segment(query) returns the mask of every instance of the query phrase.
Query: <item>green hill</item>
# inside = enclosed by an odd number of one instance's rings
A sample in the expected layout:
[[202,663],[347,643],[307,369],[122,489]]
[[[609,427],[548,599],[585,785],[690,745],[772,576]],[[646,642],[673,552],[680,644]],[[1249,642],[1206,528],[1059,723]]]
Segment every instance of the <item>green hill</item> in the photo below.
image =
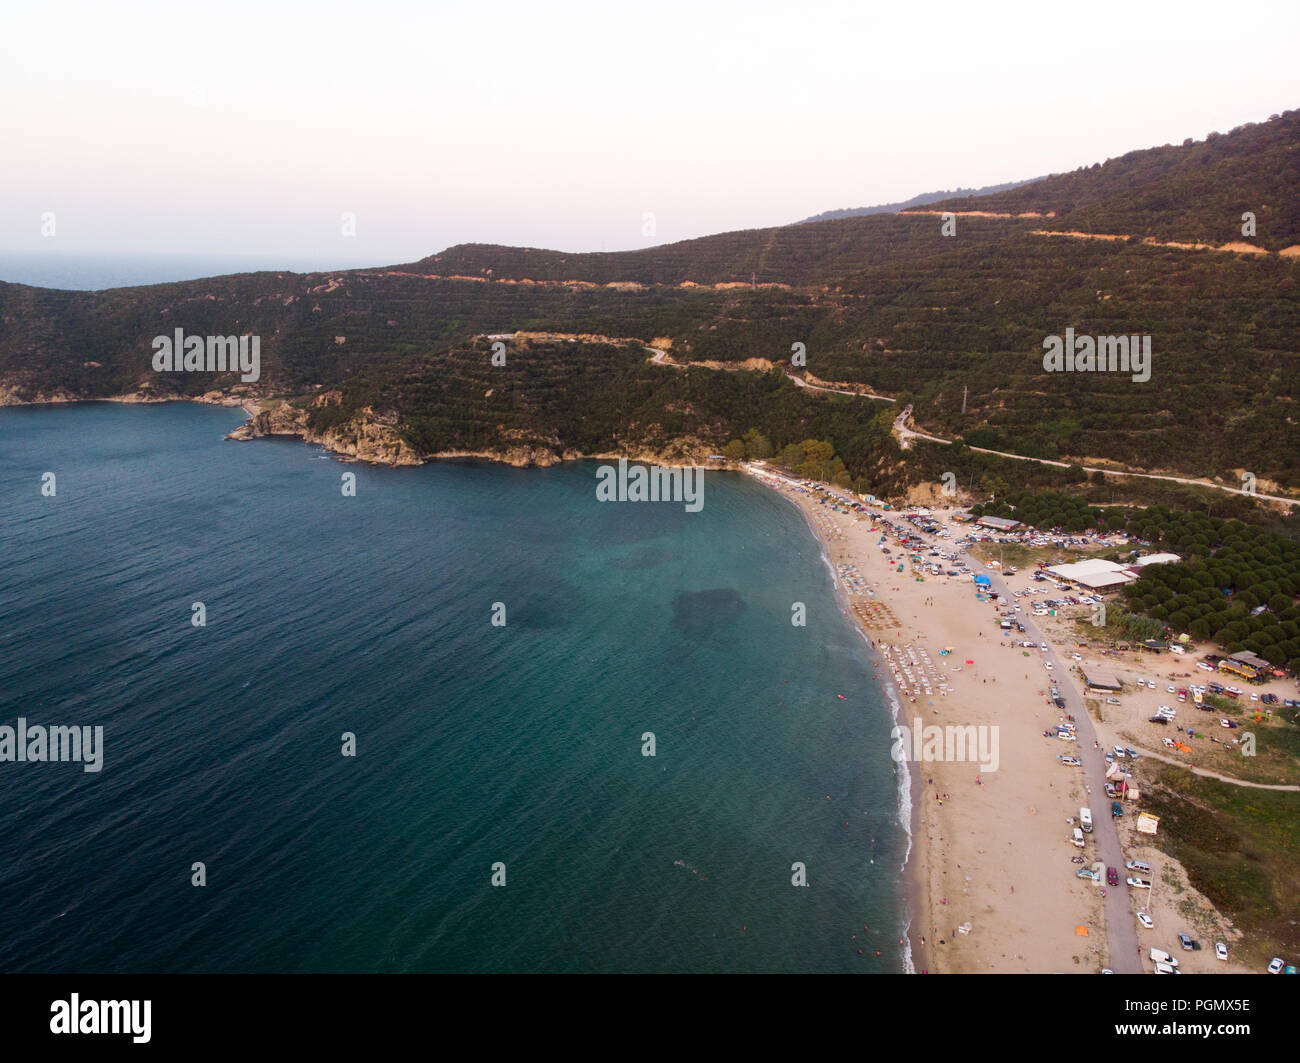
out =
[[[1149,470],[1237,481],[1241,471],[1300,489],[1300,305],[1296,257],[1169,249],[1139,239],[1209,240],[1221,214],[1257,209],[1261,244],[1294,244],[1300,183],[1292,179],[1300,137],[1298,112],[1199,144],[1134,153],[1112,163],[959,204],[990,212],[1056,211],[1054,220],[964,216],[951,237],[932,214],[882,214],[723,234],[636,251],[590,254],[464,244],[407,265],[316,274],[254,273],[99,292],[67,292],[0,283],[0,402],[114,396],[280,398],[309,409],[317,426],[381,417],[418,453],[536,447],[553,455],[691,446],[710,453],[755,427],[779,447],[808,438],[830,439],[860,482],[897,485],[989,460],[958,448],[920,446],[903,457],[882,427],[894,406],[796,388],[782,373],[654,366],[637,344],[539,340],[514,345],[506,367],[491,367],[485,334],[532,332],[670,342],[674,361],[734,365],[756,358],[788,367],[793,344],[804,344],[809,374],[912,402],[919,428],[981,446],[1041,458],[1110,460]],[[256,334],[261,340],[262,378],[245,385],[232,373],[155,374],[150,340],[178,328],[192,335]],[[1151,336],[1152,377],[1043,372],[1043,340],[1071,328],[1080,334]],[[1008,482],[1061,485],[1060,471],[1005,461]],[[1129,234],[1115,242],[1046,237],[1033,231],[1046,227]]]
[[[1049,229],[1139,236],[1165,240],[1221,244],[1243,240],[1275,252],[1300,243],[1300,109],[1272,116],[1267,122],[1247,124],[1226,134],[1210,133],[1205,140],[1137,151],[1066,174],[1053,176],[1021,187],[980,198],[956,197],[930,205],[931,210],[980,210],[1013,213],[1031,212],[1055,214],[1041,226]],[[1242,236],[1242,214],[1248,211],[1256,215],[1257,236]]]

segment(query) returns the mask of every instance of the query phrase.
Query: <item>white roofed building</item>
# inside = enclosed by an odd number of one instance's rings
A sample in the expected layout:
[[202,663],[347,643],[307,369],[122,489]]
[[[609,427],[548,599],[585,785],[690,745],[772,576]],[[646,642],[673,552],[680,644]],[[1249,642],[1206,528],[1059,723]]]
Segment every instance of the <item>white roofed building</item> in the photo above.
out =
[[1137,577],[1122,566],[1114,562],[1100,559],[1089,559],[1083,561],[1067,564],[1049,566],[1046,570],[1059,578],[1075,582],[1094,589],[1101,589],[1131,582]]
[[1152,564],[1161,564],[1176,563],[1182,560],[1180,556],[1175,553],[1158,553],[1140,556],[1133,561],[1132,564],[1140,567]]

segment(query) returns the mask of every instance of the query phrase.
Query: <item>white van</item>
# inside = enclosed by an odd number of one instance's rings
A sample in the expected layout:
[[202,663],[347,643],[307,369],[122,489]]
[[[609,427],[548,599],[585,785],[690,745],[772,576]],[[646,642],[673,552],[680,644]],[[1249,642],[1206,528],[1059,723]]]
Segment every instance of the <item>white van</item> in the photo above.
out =
[[1176,968],[1179,964],[1177,959],[1165,951],[1155,948],[1151,948],[1149,954],[1150,958],[1153,963],[1164,963]]
[[1079,811],[1079,819],[1083,831],[1090,833],[1093,828],[1091,813],[1087,807],[1081,807]]
[[1083,833],[1081,829],[1075,826],[1072,833],[1072,840],[1074,845],[1079,848],[1083,848],[1085,844]]
[[1126,863],[1126,869],[1136,874],[1145,874],[1149,875],[1151,871],[1150,865],[1143,861],[1137,860],[1131,860]]

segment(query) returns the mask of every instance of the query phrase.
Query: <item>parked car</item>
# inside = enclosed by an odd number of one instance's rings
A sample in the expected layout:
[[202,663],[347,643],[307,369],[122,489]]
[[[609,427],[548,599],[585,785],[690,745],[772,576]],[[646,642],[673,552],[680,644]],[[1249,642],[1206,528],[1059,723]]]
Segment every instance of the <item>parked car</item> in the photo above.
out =
[[1116,869],[1108,866],[1106,872],[1107,883],[1111,886],[1118,886],[1118,873]]
[[1143,874],[1150,874],[1151,870],[1150,865],[1143,861],[1136,860],[1126,862],[1126,869],[1135,872]]
[[1274,957],[1270,962],[1267,968],[1267,972],[1271,974],[1280,974],[1284,966],[1284,961],[1278,957]]
[[1167,975],[1172,974],[1178,974],[1179,972],[1177,968],[1165,962],[1156,962],[1154,965],[1154,973]]
[[1123,814],[1122,804],[1118,801],[1112,801],[1111,808],[1111,813],[1113,818],[1121,818]]
[[1081,761],[1072,756],[1066,755],[1058,755],[1058,759],[1064,764],[1074,766],[1081,766]]
[[1122,759],[1126,757],[1126,754],[1123,747],[1116,745],[1112,750],[1116,758]]
[[1154,922],[1151,916],[1146,911],[1139,911],[1137,914],[1137,919],[1144,928],[1149,929],[1154,929]]
[[1151,883],[1147,880],[1135,877],[1128,877],[1125,883],[1132,888],[1151,889]]
[[1139,755],[1137,751],[1130,747],[1125,747],[1125,753],[1129,759],[1137,759]]
[[1169,721],[1168,717],[1161,715],[1156,715],[1151,717],[1150,717],[1148,722],[1150,722],[1162,725],[1167,725]]
[[1184,932],[1179,932],[1177,936],[1180,944],[1184,951],[1192,951],[1193,943],[1189,935]]
[[1120,705],[1121,703],[1120,699],[1113,697],[1108,697],[1106,700],[1106,704],[1116,705]]
[[1215,954],[1217,959],[1221,961],[1227,961],[1228,957],[1228,951],[1225,943],[1221,942],[1216,942],[1215,947]]
[[1100,877],[1098,872],[1091,868],[1083,867],[1076,870],[1076,876],[1080,878],[1086,878],[1094,881],[1098,881]]

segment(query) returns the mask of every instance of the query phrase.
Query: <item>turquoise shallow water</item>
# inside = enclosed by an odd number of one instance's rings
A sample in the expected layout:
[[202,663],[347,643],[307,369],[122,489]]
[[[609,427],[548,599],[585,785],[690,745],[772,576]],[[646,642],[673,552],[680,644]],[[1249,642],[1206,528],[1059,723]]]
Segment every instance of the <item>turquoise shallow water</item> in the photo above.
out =
[[[737,474],[709,473],[701,513],[668,503],[597,503],[594,462],[531,471],[474,463],[391,469],[339,464],[299,441],[223,442],[241,413],[201,405],[0,408],[0,723],[103,725],[106,754],[99,774],[70,764],[0,763],[0,971],[893,971],[901,968],[903,833],[888,733],[892,722],[860,639],[837,608],[829,572],[800,513],[786,501]],[[789,623],[793,601],[807,603],[807,628]],[[806,864],[808,888],[791,886],[792,862]],[[357,757],[340,756],[343,731],[357,735]],[[341,473],[356,473],[357,497],[342,497]],[[193,601],[205,603],[207,627],[189,624]],[[44,471],[57,474],[55,498],[39,493]],[[191,886],[193,862],[206,863],[207,886]],[[490,625],[493,602],[505,603],[506,627]],[[656,757],[641,756],[645,731],[656,735]],[[506,864],[506,886],[490,885],[496,861]]]

